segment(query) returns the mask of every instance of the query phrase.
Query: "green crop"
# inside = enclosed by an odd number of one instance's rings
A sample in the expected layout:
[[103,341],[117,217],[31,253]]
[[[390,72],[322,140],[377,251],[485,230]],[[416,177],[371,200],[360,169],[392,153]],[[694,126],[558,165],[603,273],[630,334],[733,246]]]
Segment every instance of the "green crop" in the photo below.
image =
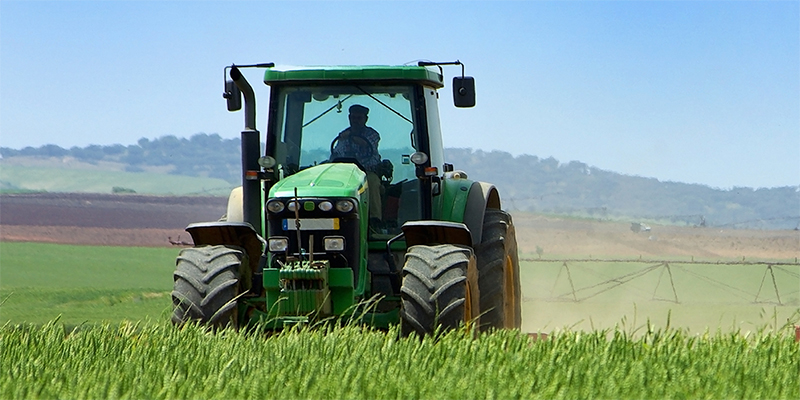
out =
[[32,323],[43,324],[58,317],[62,323],[74,325],[84,323],[119,322],[124,320],[167,319],[171,305],[169,293],[172,287],[172,273],[179,248],[116,247],[112,246],[83,246],[37,243],[0,242],[0,264],[2,268],[2,279],[0,283],[0,323]]
[[56,322],[41,326],[6,326],[0,329],[0,398],[146,398],[150,399],[213,398],[313,398],[317,399],[374,398],[386,399],[579,398],[741,398],[800,399],[800,347],[787,332],[746,335],[735,333],[691,336],[680,330],[649,330],[636,340],[622,331],[560,332],[536,341],[516,331],[502,331],[473,338],[463,330],[420,339],[400,337],[397,329],[379,332],[358,327],[295,329],[269,336],[262,333],[210,332],[192,325],[177,329],[167,324],[86,326],[70,332]]
[[[606,399],[617,398],[800,398],[800,346],[787,331],[797,320],[796,285],[782,277],[778,283],[785,305],[751,303],[753,298],[715,297],[730,304],[723,311],[731,315],[754,314],[747,326],[763,327],[750,334],[735,328],[699,335],[689,334],[685,315],[703,307],[706,317],[692,326],[725,325],[720,306],[675,277],[681,304],[651,300],[659,279],[654,273],[648,281],[634,281],[639,291],[632,291],[634,318],[623,321],[621,329],[567,330],[551,334],[548,340],[534,341],[519,332],[502,331],[472,339],[462,330],[420,340],[401,338],[396,329],[378,332],[357,327],[298,329],[276,334],[224,332],[214,333],[192,326],[177,329],[168,324],[173,270],[178,248],[121,248],[2,242],[0,248],[2,271],[0,306],[0,399],[65,398],[207,399],[220,398],[377,398],[381,399],[578,398]],[[585,312],[589,326],[605,313],[610,326],[621,319],[611,292],[597,304],[540,300],[570,283],[564,277],[555,285],[560,263],[549,269],[526,264],[522,271],[523,293],[531,299],[522,304],[528,331],[536,331],[533,321],[556,328],[560,318],[576,323]],[[730,277],[732,286],[747,288],[738,270]],[[746,280],[757,288],[764,273],[762,268]],[[572,275],[577,287],[595,284],[585,276]],[[650,319],[683,329],[658,329],[650,327]],[[637,302],[639,306],[639,323],[635,322]],[[78,329],[65,328],[83,323]]]

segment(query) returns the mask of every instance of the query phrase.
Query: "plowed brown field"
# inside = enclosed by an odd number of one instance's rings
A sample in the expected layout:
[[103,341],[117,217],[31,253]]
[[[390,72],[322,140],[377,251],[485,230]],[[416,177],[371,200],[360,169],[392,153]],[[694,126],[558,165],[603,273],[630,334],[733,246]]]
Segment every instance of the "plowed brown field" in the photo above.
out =
[[41,194],[7,195],[0,196],[0,241],[26,241],[71,244],[135,246],[171,246],[170,241],[192,241],[184,229],[190,223],[218,220],[225,212],[227,199],[219,197],[170,197],[126,195],[46,193]]
[[[184,229],[190,223],[217,220],[225,211],[227,198],[218,197],[170,197],[127,195],[46,193],[38,194],[0,195],[0,241],[29,241],[74,244],[135,246],[171,246],[169,238],[174,241],[192,241]],[[675,257],[773,259],[792,259],[800,256],[800,231],[746,230],[665,226],[653,226],[650,232],[632,232],[629,223],[551,218],[517,212],[514,217],[521,252],[534,255],[539,248],[544,257]]]

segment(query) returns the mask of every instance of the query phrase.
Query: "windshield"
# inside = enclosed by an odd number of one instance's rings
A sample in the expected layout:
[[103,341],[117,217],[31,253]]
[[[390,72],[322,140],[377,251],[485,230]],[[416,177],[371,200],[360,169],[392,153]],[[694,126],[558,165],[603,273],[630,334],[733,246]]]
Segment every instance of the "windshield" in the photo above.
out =
[[[302,169],[339,158],[355,158],[368,169],[377,169],[376,164],[390,162],[393,168],[392,180],[396,182],[405,179],[415,179],[415,169],[408,157],[416,151],[413,139],[415,124],[412,86],[338,85],[334,86],[279,87],[275,132],[276,137],[274,154],[281,176],[288,176]],[[377,141],[377,154],[367,146],[351,145],[352,152],[347,151],[340,134],[352,130],[355,136],[361,137],[370,142]],[[356,120],[363,116],[366,121],[362,126],[355,126],[350,114],[356,114]]]

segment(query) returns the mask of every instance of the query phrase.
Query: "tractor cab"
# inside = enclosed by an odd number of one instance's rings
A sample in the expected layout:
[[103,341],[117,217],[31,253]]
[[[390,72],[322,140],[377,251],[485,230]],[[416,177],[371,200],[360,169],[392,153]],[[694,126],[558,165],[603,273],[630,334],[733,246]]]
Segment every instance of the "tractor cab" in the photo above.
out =
[[[430,213],[430,191],[425,178],[437,175],[444,162],[436,106],[436,88],[442,85],[436,81],[437,75],[421,69],[425,79],[418,82],[341,81],[336,84],[325,82],[288,81],[293,75],[287,71],[279,72],[268,71],[265,81],[272,86],[271,102],[272,118],[268,127],[266,155],[274,158],[271,180],[277,182],[316,166],[340,163],[354,165],[366,176],[366,187],[361,189],[368,192],[363,218],[368,222],[369,237],[385,240],[399,233],[403,222],[425,218],[425,212]],[[369,72],[381,72],[376,68]],[[312,183],[317,185],[326,181]]]

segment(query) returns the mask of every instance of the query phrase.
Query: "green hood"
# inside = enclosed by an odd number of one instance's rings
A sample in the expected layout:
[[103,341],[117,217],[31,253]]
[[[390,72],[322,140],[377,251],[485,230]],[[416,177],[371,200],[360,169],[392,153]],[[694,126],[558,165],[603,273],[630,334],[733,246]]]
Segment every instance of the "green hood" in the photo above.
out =
[[295,195],[295,187],[299,197],[344,197],[359,198],[365,184],[366,174],[353,164],[343,163],[332,163],[324,164],[305,169],[278,182],[270,188],[269,197],[287,198]]

